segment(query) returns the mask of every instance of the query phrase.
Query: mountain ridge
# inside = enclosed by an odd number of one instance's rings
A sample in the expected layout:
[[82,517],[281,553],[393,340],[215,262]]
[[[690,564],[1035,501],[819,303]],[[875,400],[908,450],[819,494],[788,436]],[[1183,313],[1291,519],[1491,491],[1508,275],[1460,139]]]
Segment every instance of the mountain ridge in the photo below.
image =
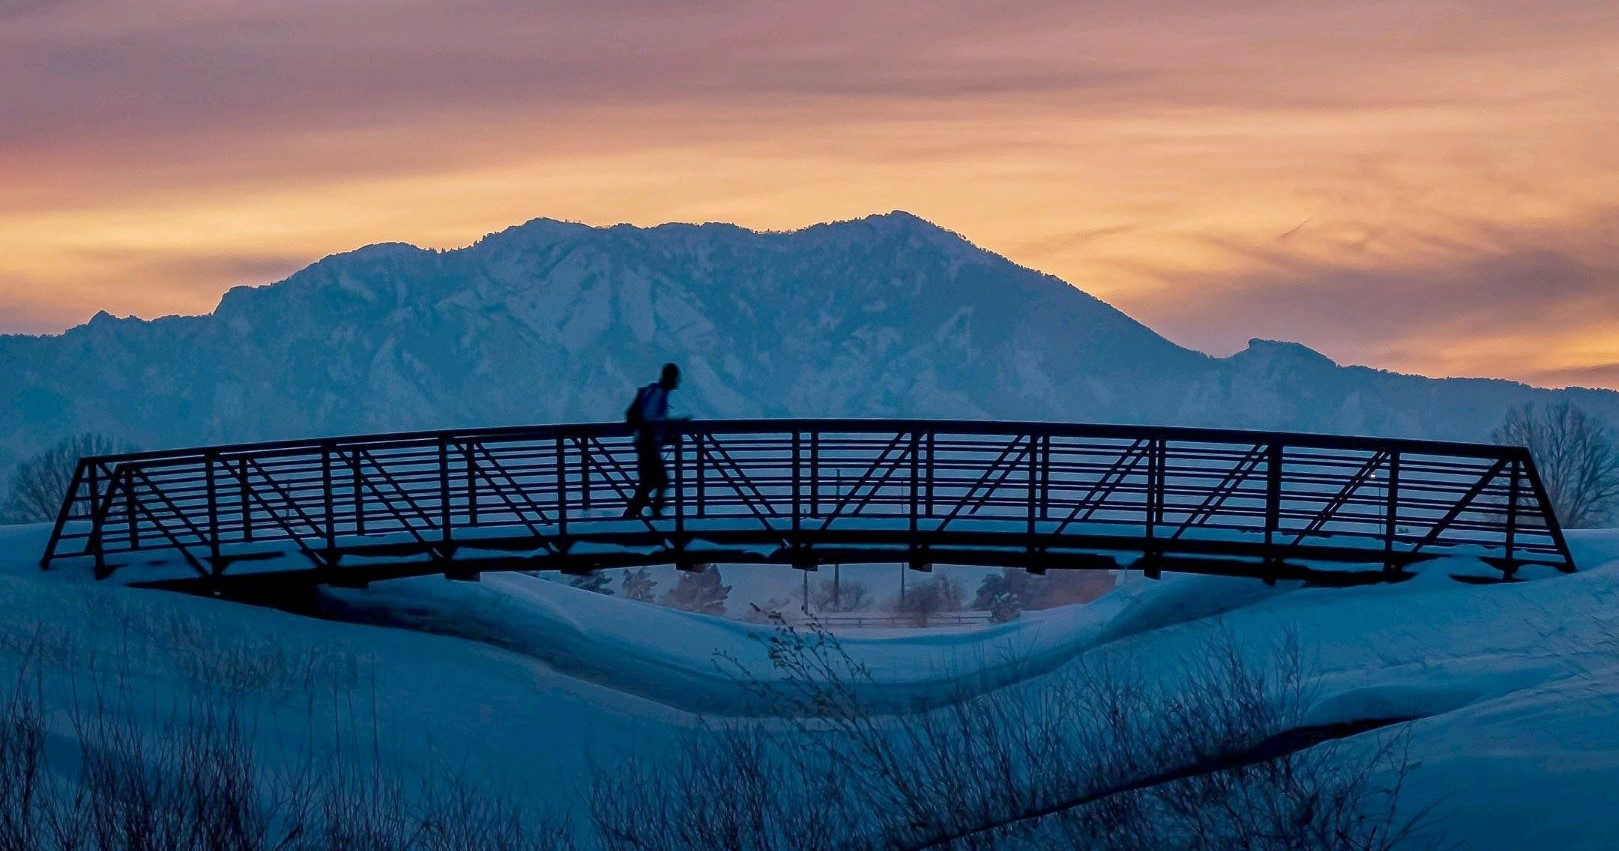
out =
[[895,212],[786,231],[758,231],[723,223],[600,227],[539,217],[447,251],[387,241],[328,256],[274,284],[233,287],[210,314],[140,320],[99,312],[88,322],[55,336],[0,335],[0,467],[77,430],[107,431],[147,448],[341,433],[614,418],[625,394],[670,359],[687,366],[687,405],[699,416],[920,416],[1156,423],[1479,439],[1511,403],[1573,397],[1609,420],[1619,419],[1619,392],[1543,390],[1503,379],[1435,379],[1336,363],[1302,344],[1256,339],[1231,357],[1217,358],[1177,345],[1102,300],[906,212]]

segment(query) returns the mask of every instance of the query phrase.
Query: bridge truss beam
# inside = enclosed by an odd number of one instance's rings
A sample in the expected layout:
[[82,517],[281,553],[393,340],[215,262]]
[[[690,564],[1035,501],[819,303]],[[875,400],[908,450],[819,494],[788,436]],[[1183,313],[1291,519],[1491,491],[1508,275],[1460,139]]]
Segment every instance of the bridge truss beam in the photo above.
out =
[[291,581],[354,584],[408,575],[474,576],[489,570],[585,570],[657,563],[781,563],[802,567],[855,561],[996,564],[1035,570],[1130,567],[1346,584],[1403,579],[1413,563],[1447,554],[1478,555],[1509,578],[1525,564],[1572,571],[1575,565],[1530,456],[1523,448],[1359,437],[1133,426],[912,420],[754,420],[691,423],[673,430],[665,455],[673,483],[664,517],[623,520],[637,470],[633,441],[623,425],[591,424],[412,433],[210,447],[83,459],[59,514],[41,565],[87,559],[104,578],[148,550],[174,553],[183,572],[152,581]]

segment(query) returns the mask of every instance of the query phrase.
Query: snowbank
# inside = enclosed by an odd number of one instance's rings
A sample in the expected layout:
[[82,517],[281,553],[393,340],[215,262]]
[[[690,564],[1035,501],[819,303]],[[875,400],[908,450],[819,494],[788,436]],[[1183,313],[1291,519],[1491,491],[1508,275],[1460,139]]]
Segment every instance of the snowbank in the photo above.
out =
[[[1445,837],[1475,848],[1609,848],[1619,831],[1619,684],[1619,532],[1571,534],[1581,572],[1497,585],[1468,585],[1449,578],[1472,568],[1462,561],[1428,563],[1410,583],[1348,589],[1318,589],[1207,577],[1171,576],[1157,582],[1136,578],[1092,604],[1030,613],[1008,624],[948,632],[903,630],[847,637],[845,647],[872,670],[871,705],[893,713],[913,710],[967,691],[1041,680],[1081,657],[1167,673],[1221,632],[1259,660],[1289,633],[1299,636],[1315,681],[1310,712],[1317,723],[1409,715],[1414,770],[1407,787],[1409,805],[1438,804]],[[352,695],[369,695],[394,758],[407,765],[453,757],[482,771],[556,784],[578,779],[590,759],[632,747],[661,747],[693,726],[698,714],[762,713],[715,658],[723,653],[755,677],[773,677],[759,641],[770,628],[603,596],[524,575],[486,575],[480,584],[417,578],[328,594],[334,614],[408,629],[318,620],[202,599],[95,583],[78,573],[37,570],[44,529],[0,529],[0,586],[11,612],[0,623],[0,674],[10,674],[30,642],[51,644],[59,661],[86,677],[90,659],[122,653],[138,661],[138,687],[152,697],[173,693],[190,678],[228,676],[228,672],[199,670],[197,660],[280,654],[289,667],[347,680],[320,699],[318,713],[341,712]],[[250,685],[273,713],[291,726],[308,716],[307,696],[270,676]]]

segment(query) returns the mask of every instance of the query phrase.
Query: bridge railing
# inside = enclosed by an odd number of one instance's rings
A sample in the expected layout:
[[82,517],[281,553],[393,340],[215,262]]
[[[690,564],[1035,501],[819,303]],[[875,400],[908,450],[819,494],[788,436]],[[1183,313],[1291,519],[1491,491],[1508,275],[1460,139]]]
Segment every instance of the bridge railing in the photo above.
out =
[[286,566],[274,558],[291,553],[301,567],[329,573],[389,562],[396,571],[455,572],[496,554],[507,564],[580,570],[615,564],[748,558],[806,565],[834,560],[971,561],[1043,568],[1095,564],[1087,555],[1136,554],[1151,567],[1175,558],[1247,560],[1270,568],[1293,561],[1375,564],[1391,571],[1443,552],[1478,553],[1510,573],[1523,563],[1574,566],[1531,459],[1522,448],[1319,435],[1102,425],[876,420],[701,421],[672,429],[665,454],[672,484],[664,517],[627,521],[620,517],[636,486],[636,450],[625,426],[601,424],[430,432],[211,447],[84,459],[77,469],[43,560],[91,558],[102,576],[143,550],[170,550],[202,576]]

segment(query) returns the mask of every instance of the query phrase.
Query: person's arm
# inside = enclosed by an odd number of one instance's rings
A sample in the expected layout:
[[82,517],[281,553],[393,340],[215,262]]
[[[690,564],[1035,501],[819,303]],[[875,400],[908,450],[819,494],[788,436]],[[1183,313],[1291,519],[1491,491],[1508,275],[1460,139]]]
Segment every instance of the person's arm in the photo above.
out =
[[690,422],[693,418],[691,414],[683,412],[679,412],[674,402],[672,392],[666,396],[665,407],[665,419],[674,422]]

